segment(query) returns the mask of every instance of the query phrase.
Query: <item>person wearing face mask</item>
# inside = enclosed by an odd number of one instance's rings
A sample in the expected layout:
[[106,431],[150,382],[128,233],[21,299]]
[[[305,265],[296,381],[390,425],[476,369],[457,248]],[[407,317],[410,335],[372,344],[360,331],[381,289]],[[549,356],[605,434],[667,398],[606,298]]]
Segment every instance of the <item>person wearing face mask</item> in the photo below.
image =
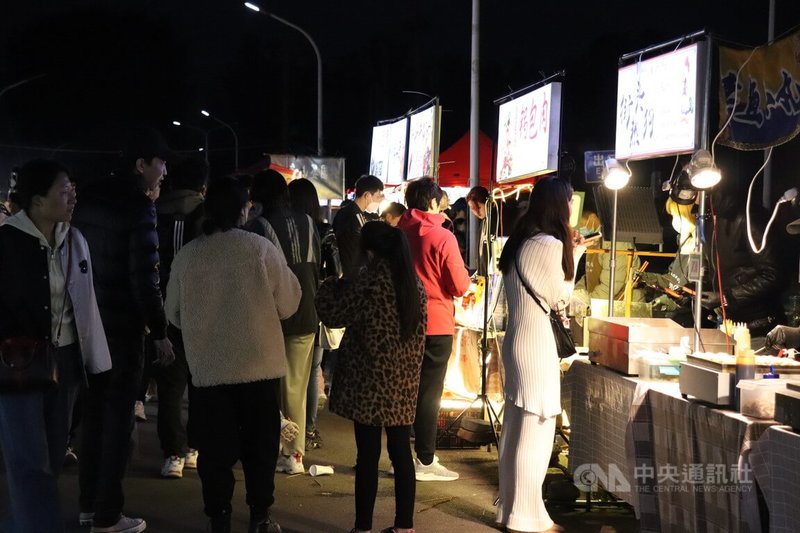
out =
[[671,197],[666,200],[665,210],[671,217],[671,225],[678,235],[677,240],[678,248],[676,256],[664,274],[645,272],[639,274],[639,282],[659,292],[653,303],[654,308],[666,312],[668,316],[680,324],[688,327],[693,324],[691,306],[687,295],[681,292],[681,288],[689,284],[688,276],[689,256],[695,250],[697,226],[696,218],[693,212],[694,199],[678,200]]
[[339,210],[333,220],[333,226],[339,248],[344,278],[352,278],[357,276],[365,261],[360,250],[360,235],[361,229],[366,222],[373,218],[367,214],[377,214],[384,197],[384,184],[377,177],[370,175],[363,175],[356,181],[356,197],[354,201]]

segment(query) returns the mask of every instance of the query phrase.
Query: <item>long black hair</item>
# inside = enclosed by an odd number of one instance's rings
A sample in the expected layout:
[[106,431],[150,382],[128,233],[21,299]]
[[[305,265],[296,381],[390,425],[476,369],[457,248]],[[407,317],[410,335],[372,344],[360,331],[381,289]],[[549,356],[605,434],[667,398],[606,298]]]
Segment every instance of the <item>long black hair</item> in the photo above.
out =
[[422,317],[421,302],[419,294],[417,276],[413,266],[409,247],[404,233],[400,230],[380,221],[373,221],[365,223],[361,230],[361,247],[363,252],[373,252],[373,261],[382,259],[386,261],[391,271],[396,297],[396,305],[399,317],[400,336],[404,340],[410,339],[415,333]]
[[571,230],[569,224],[569,204],[571,200],[573,191],[571,185],[566,181],[556,177],[547,177],[538,181],[531,193],[527,210],[517,222],[502,252],[499,263],[500,270],[504,273],[508,273],[515,262],[518,251],[524,242],[537,233],[546,233],[558,239],[563,243],[562,264],[565,280],[571,280],[574,276],[573,242]]
[[288,185],[288,191],[291,207],[297,211],[306,214],[311,217],[314,222],[318,223],[322,221],[320,210],[319,198],[314,184],[310,180],[303,178],[299,178],[291,181]]

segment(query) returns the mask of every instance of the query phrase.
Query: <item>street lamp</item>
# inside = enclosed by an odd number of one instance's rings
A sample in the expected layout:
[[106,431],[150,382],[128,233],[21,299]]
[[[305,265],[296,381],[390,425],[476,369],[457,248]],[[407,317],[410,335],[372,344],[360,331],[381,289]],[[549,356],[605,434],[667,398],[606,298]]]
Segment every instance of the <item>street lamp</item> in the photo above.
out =
[[320,52],[313,38],[304,30],[298,26],[278,16],[273,13],[262,10],[259,6],[250,2],[244,2],[244,6],[253,11],[272,18],[285,25],[301,33],[308,41],[311,45],[316,55],[317,63],[317,155],[321,156],[323,153],[323,118],[322,120],[323,106],[322,73],[322,61]]
[[208,136],[208,132],[207,130],[190,125],[181,123],[181,122],[173,119],[172,124],[177,127],[184,127],[200,132],[203,136],[204,142],[204,146],[198,151],[203,151],[204,153],[205,162],[208,163],[209,161]]
[[212,116],[209,112],[205,110],[200,110],[201,114],[206,117],[210,118],[229,130],[232,134],[234,138],[234,148],[235,168],[238,172],[239,166],[239,148],[238,137],[234,129],[228,124],[216,116]]

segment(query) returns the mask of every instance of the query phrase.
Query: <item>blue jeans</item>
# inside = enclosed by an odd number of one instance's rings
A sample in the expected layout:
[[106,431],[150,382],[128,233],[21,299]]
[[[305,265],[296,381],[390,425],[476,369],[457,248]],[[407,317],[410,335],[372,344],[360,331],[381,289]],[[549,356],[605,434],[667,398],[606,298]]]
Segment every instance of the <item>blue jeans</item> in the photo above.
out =
[[3,531],[13,531],[17,533],[60,532],[64,531],[57,482],[64,459],[73,408],[82,379],[83,372],[79,348],[77,343],[56,349],[59,372],[59,386],[51,390],[0,394],[0,444],[4,458],[10,495],[11,513],[11,524],[0,524]]

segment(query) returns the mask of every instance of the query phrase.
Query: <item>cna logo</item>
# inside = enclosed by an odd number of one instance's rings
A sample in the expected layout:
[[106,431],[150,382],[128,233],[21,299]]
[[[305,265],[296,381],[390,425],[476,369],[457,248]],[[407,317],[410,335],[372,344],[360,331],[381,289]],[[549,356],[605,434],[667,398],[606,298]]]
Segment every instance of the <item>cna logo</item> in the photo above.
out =
[[601,485],[606,490],[613,493],[622,493],[631,491],[631,485],[621,470],[614,464],[609,464],[607,471],[597,464],[581,464],[575,470],[573,476],[573,481],[578,489],[587,492],[596,492]]

